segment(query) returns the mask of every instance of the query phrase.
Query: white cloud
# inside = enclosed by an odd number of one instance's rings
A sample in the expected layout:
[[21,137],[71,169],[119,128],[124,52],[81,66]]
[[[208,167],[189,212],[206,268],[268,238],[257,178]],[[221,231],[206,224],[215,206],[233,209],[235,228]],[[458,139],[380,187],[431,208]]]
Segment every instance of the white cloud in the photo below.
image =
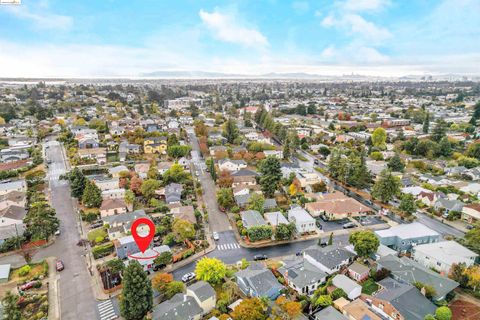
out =
[[366,20],[359,15],[355,14],[348,14],[343,18],[343,22],[347,24],[351,32],[361,35],[367,39],[375,41],[381,41],[391,37],[391,34],[386,28],[380,27],[371,22]]
[[268,39],[260,32],[253,28],[244,26],[238,22],[235,16],[231,14],[222,13],[217,10],[210,12],[200,10],[199,15],[202,21],[214,34],[216,38],[222,41],[238,44],[248,47],[253,47],[257,46],[264,47],[268,45]]
[[44,10],[48,7],[48,3],[44,2],[40,2],[38,7],[43,9],[38,11],[32,11],[29,7],[25,5],[17,6],[6,6],[5,10],[16,17],[20,19],[30,21],[36,28],[41,29],[56,29],[54,30],[63,29],[69,29],[73,25],[73,21],[72,17],[68,16],[55,14],[48,12]]
[[346,10],[351,11],[359,12],[360,11],[377,11],[382,9],[390,4],[390,0],[347,0],[341,4],[341,7]]

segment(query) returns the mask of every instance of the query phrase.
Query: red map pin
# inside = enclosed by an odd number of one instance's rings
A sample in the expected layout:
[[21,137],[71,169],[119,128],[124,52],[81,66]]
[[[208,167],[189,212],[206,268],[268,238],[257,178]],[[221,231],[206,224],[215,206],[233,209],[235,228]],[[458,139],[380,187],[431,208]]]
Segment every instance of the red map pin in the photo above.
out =
[[[155,232],[155,226],[151,219],[145,218],[137,218],[133,223],[131,227],[131,233],[138,247],[143,254],[149,246],[154,236]],[[138,226],[144,224],[148,226],[149,227],[149,231],[148,235],[144,236],[138,235],[137,230]]]

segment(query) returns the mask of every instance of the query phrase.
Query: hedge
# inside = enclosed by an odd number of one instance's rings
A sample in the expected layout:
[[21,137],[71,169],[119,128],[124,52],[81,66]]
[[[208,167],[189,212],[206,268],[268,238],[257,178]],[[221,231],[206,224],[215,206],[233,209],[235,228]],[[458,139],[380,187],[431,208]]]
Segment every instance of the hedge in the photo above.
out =
[[114,248],[114,246],[112,242],[108,242],[108,243],[96,246],[92,248],[92,253],[95,259],[96,259],[107,256],[108,255],[113,252]]

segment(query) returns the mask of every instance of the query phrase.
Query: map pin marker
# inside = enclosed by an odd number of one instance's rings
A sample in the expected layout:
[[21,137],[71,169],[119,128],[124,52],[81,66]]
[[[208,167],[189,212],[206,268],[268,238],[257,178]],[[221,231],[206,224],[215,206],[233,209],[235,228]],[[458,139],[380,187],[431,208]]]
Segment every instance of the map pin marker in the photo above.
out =
[[[133,223],[131,227],[131,233],[138,247],[143,254],[149,246],[151,242],[153,239],[155,232],[155,226],[151,219],[145,218],[137,218]],[[137,231],[138,226],[144,224],[148,226],[149,227],[149,231],[148,235],[139,235]]]

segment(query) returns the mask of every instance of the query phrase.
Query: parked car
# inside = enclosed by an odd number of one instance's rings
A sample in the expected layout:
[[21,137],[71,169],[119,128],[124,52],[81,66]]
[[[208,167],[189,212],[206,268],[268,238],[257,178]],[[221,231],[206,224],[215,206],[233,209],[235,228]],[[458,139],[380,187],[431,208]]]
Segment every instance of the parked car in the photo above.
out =
[[59,236],[61,234],[60,230],[57,230],[54,234],[55,236]]
[[64,270],[64,265],[62,261],[61,260],[57,260],[56,264],[56,268],[57,272],[59,272],[63,270]]
[[[25,291],[33,288],[37,286],[38,286],[37,281],[32,281],[28,282],[19,287],[20,292],[21,291]],[[40,284],[41,286],[41,283]]]
[[353,222],[349,222],[342,225],[343,229],[347,229],[356,227],[356,226]]
[[182,276],[181,280],[185,283],[190,281],[194,279],[196,276],[197,275],[193,272],[189,272],[191,273],[188,273]]
[[315,159],[314,162],[315,165],[319,165],[320,163],[321,162],[317,159]]
[[326,242],[321,242],[320,246],[323,247],[325,247],[329,244]]
[[255,255],[254,258],[255,261],[264,260],[268,259],[268,256],[264,254],[258,254],[260,255]]
[[92,223],[90,226],[91,230],[92,229],[98,228],[103,226],[103,222],[94,222],[96,223]]
[[213,238],[216,242],[217,241],[219,240],[219,236],[218,232],[213,232]]
[[470,230],[474,228],[472,225],[467,225],[466,228],[468,230]]

